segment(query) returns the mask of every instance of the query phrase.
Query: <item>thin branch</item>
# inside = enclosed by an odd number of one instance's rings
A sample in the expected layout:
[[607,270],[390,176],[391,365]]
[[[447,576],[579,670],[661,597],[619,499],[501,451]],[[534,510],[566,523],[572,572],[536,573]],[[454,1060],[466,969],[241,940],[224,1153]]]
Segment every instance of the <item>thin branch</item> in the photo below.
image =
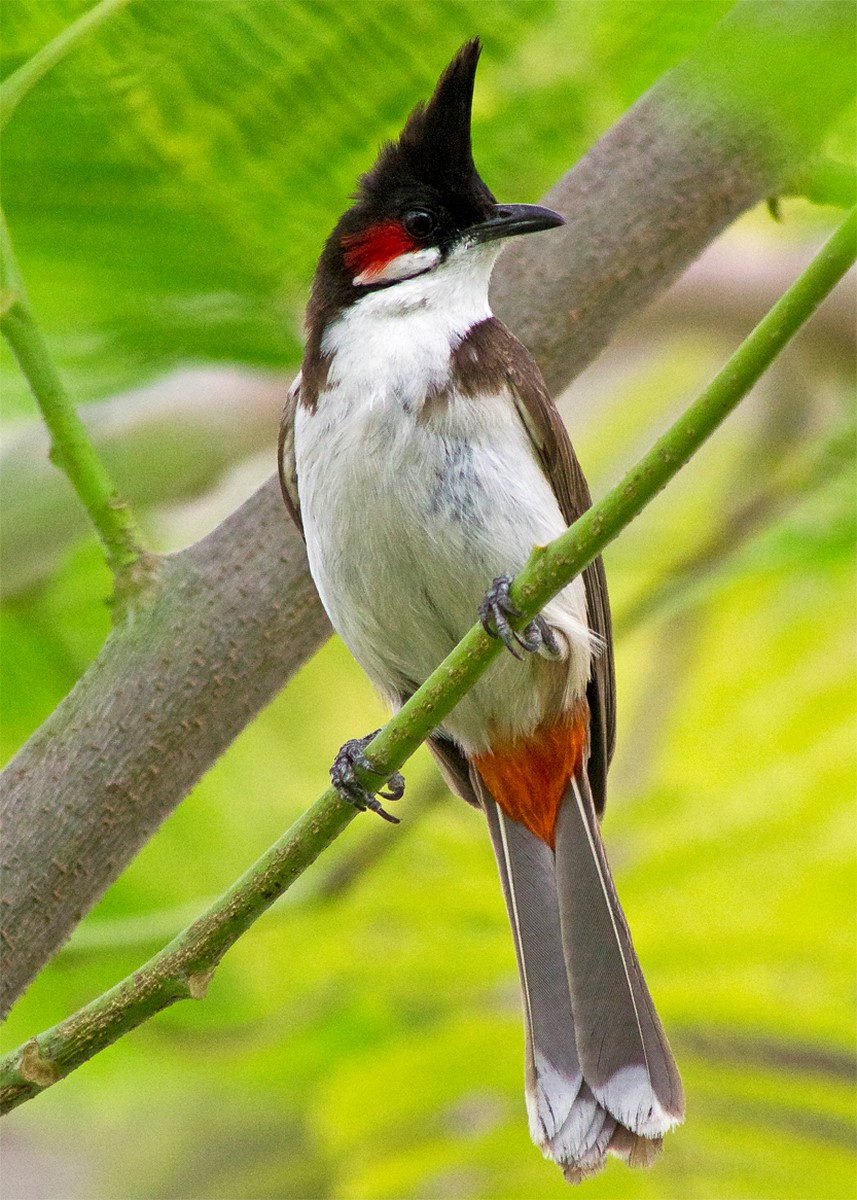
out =
[[[857,208],[850,214],[800,277],[756,327],[702,394],[611,491],[549,546],[537,547],[512,588],[512,601],[521,612],[519,628],[531,620],[568,581],[581,571],[655,496],[717,428],[777,356],[787,342],[857,258]],[[367,758],[374,761],[379,775],[384,780],[397,769],[439,722],[449,713],[502,648],[476,625],[365,750]]]
[[[144,595],[158,565],[154,556],[145,553],[131,512],[117,492],[63,386],[32,313],[4,215],[0,211],[0,253],[5,281],[0,306],[0,326],[33,392],[51,436],[51,459],[67,474],[98,532],[114,579],[114,619],[121,616]],[[23,98],[93,31],[128,4],[129,0],[103,0],[68,26],[5,80],[0,89],[0,128],[4,128]]]
[[[276,480],[271,480],[208,537],[162,564],[154,602],[113,632],[93,665],[2,773],[3,869],[0,1013],[6,1012],[66,937],[198,779],[329,633],[298,538],[288,529]],[[569,216],[548,250],[537,238],[508,249],[498,263],[492,295],[496,312],[530,345],[556,394],[594,358],[621,324],[663,292],[728,224],[753,204],[781,190],[783,180],[817,149],[829,124],[852,98],[842,67],[849,64],[853,10],[834,0],[771,0],[763,5],[742,0],[725,18],[724,28],[674,71],[669,72],[567,173],[545,200]],[[802,96],[800,123],[794,120],[794,95]],[[740,111],[735,110],[733,81],[740,85]],[[766,51],[766,71],[758,72],[760,47]],[[772,49],[786,43],[783,62]]]
[[[776,516],[790,510],[820,487],[828,484],[849,466],[853,437],[850,429],[845,435],[839,434],[819,452],[789,460],[758,490],[727,513],[722,522],[691,551],[613,617],[613,634],[617,642],[644,623],[693,604],[702,582],[718,574],[735,554]],[[313,873],[311,886],[302,891],[298,903],[325,902],[340,898],[419,824],[450,792],[436,770],[415,794],[410,789],[406,823],[393,841],[384,823],[378,822],[330,867]],[[151,945],[164,941],[193,917],[202,905],[199,900],[152,912],[80,925],[59,953],[63,958],[86,952]],[[660,666],[678,646],[684,664],[684,626],[669,622],[659,642]],[[614,792],[626,790],[615,776],[616,762],[611,777]],[[639,766],[643,750],[629,756]],[[791,349],[791,344],[777,362],[782,365]],[[639,771],[635,771],[634,788],[640,789]],[[840,286],[823,307],[842,290]]]
[[75,20],[6,79],[0,88],[0,129],[4,128],[21,101],[36,84],[85,39],[88,34],[111,18],[114,14],[128,4],[130,0],[101,0],[98,4]]
[[[6,1056],[0,1065],[0,1111],[6,1111],[40,1093],[128,1031],[178,1000],[202,997],[222,955],[348,825],[356,814],[331,788],[200,918],[137,971],[72,1016]],[[531,618],[643,510],[726,418],[857,257],[857,213],[855,209],[803,274],[749,336],[708,387],[618,485],[550,545],[536,548],[513,586],[512,598],[522,612],[519,627]],[[374,769],[360,773],[367,785],[379,789],[442,720],[503,649],[477,624],[365,750]]]
[[144,552],[134,518],[126,503],[120,498],[75,408],[67,395],[30,307],[4,217],[0,211],[0,247],[5,283],[0,311],[0,330],[6,338],[34,394],[51,437],[51,458],[67,475],[91,519],[102,542],[107,562],[114,576],[114,616],[120,616],[143,594],[156,569],[157,558]]

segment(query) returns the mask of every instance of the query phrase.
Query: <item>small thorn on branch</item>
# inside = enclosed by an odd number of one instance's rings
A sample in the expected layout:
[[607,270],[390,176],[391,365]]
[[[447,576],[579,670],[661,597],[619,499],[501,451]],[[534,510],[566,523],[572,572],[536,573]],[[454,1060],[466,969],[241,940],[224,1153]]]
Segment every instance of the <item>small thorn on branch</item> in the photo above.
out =
[[216,970],[216,966],[203,971],[193,973],[188,975],[186,979],[189,995],[191,999],[200,1000],[205,997],[210,982]]

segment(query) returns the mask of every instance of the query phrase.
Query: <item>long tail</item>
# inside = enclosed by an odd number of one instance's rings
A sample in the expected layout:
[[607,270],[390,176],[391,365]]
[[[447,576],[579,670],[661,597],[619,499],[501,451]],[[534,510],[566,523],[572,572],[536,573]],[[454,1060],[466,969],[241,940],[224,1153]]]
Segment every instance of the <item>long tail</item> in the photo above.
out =
[[522,990],[526,1032],[526,1098],[532,1137],[545,1155],[559,1164],[568,1182],[578,1182],[602,1169],[608,1150],[636,1166],[651,1166],[659,1151],[663,1134],[683,1120],[684,1100],[680,1078],[641,971],[609,869],[586,776],[581,770],[569,784],[557,818],[555,849],[503,812],[475,771],[470,775],[487,817],[515,942]]

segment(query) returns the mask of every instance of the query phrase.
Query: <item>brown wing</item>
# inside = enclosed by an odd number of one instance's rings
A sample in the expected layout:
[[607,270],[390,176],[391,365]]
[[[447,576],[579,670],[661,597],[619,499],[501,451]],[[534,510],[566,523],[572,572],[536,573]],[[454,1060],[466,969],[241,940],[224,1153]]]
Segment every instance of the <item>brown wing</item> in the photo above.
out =
[[[591,506],[591,495],[564,424],[548,393],[537,364],[527,350],[501,322],[494,318],[475,325],[456,353],[459,383],[465,391],[476,390],[488,377],[498,387],[510,386],[519,414],[552,487],[565,520],[570,525]],[[583,572],[590,626],[600,637],[605,648],[595,660],[587,694],[591,715],[591,745],[587,773],[597,812],[603,812],[606,798],[606,778],[615,743],[615,680],[611,617],[603,563],[599,555]]]
[[[603,641],[603,649],[595,660],[587,694],[591,714],[590,753],[587,772],[597,812],[603,812],[606,800],[606,778],[615,743],[615,678],[611,615],[603,562],[599,555],[583,572],[590,626]],[[518,379],[511,382],[520,412],[556,496],[565,520],[570,525],[591,506],[591,495],[564,424],[538,372],[535,378]]]
[[435,732],[425,743],[435,760],[443,778],[449,788],[474,807],[482,807],[474,790],[469,764],[462,750],[449,738],[442,734]]
[[282,414],[278,442],[278,471],[284,502],[302,537],[304,533],[300,510],[296,471],[294,438],[295,416],[300,396],[301,384],[301,376],[299,373],[289,390]]

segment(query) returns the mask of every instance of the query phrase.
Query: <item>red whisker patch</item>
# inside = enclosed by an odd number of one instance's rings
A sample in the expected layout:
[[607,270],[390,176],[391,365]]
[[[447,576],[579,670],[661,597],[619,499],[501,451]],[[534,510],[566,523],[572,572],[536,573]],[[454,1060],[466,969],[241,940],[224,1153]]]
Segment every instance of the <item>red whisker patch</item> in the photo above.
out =
[[378,274],[395,258],[419,248],[417,243],[408,235],[398,221],[388,220],[377,224],[361,232],[344,236],[342,241],[345,265],[355,279],[360,276],[368,278]]

